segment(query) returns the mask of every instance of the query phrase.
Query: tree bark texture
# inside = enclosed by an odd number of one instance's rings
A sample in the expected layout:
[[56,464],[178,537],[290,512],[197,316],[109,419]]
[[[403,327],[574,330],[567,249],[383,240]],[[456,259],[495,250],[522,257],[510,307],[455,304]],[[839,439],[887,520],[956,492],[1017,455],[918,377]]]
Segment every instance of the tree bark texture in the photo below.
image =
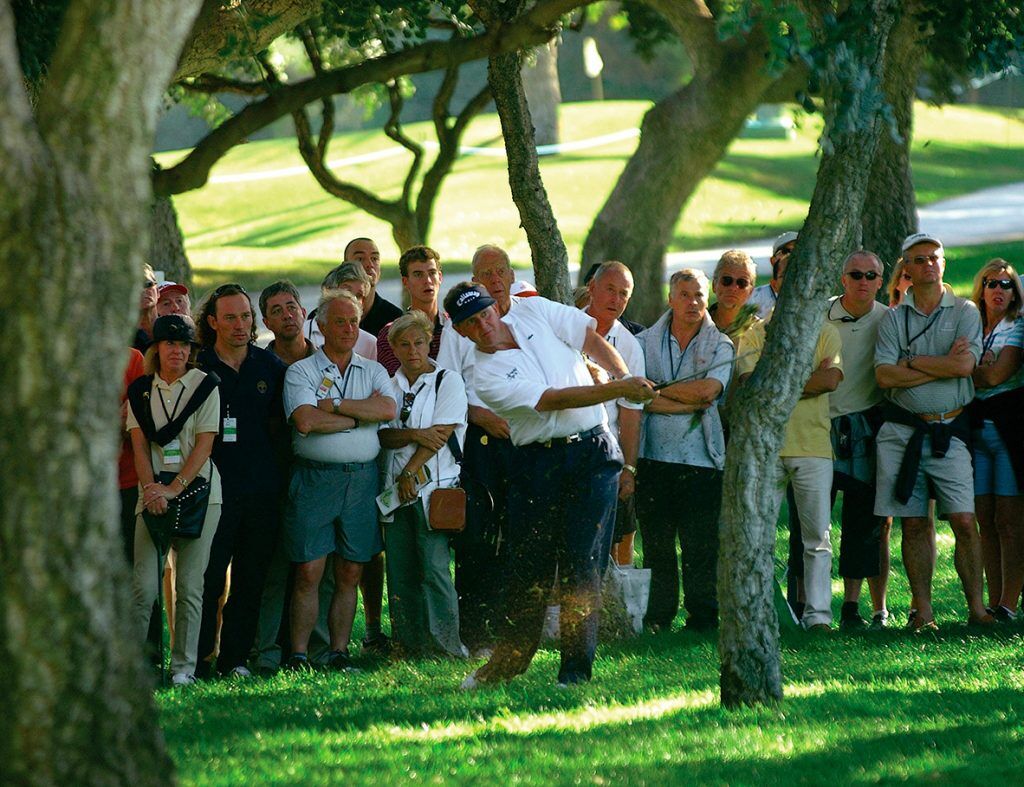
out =
[[386,83],[400,76],[453,67],[465,62],[542,43],[554,36],[560,17],[575,8],[587,5],[595,0],[542,0],[511,21],[495,23],[483,34],[463,39],[430,41],[354,65],[325,71],[321,74],[282,86],[264,99],[250,104],[209,134],[178,164],[154,173],[153,188],[158,195],[171,195],[198,188],[206,183],[211,167],[232,148],[253,133],[280,118],[328,96],[348,93],[360,86],[376,82]]
[[883,130],[872,166],[862,217],[862,247],[878,254],[885,266],[886,280],[895,262],[900,256],[903,238],[917,230],[916,198],[912,180],[910,150],[913,134],[913,108],[917,80],[920,72],[924,41],[915,14],[918,4],[909,1],[904,6],[900,17],[894,26],[887,49],[884,82],[885,96],[892,110],[895,127]]
[[67,11],[49,73],[33,113],[27,100],[16,55],[10,4],[0,2],[0,314],[0,383],[6,391],[0,402],[0,661],[3,665],[0,706],[0,764],[5,782],[31,784],[162,784],[174,781],[151,697],[151,684],[129,608],[129,573],[121,554],[115,469],[120,438],[118,400],[148,234],[150,154],[158,105],[201,0],[74,0]]
[[838,279],[840,262],[857,241],[860,214],[883,120],[882,82],[885,47],[899,0],[853,0],[844,16],[856,21],[861,34],[831,48],[823,73],[826,124],[821,143],[822,156],[811,204],[769,328],[764,352],[752,376],[738,393],[733,412],[723,488],[731,491],[723,497],[718,588],[721,617],[719,646],[721,703],[725,706],[778,702],[783,697],[777,619],[773,604],[773,559],[780,495],[774,470],[787,421],[810,374],[814,350],[825,312],[822,305]]
[[568,254],[541,177],[532,120],[521,77],[521,55],[517,52],[490,57],[488,65],[488,79],[499,117],[507,153],[509,181],[513,199],[519,212],[522,226],[526,233],[531,252],[536,286],[540,294],[554,301],[570,304],[572,289],[568,272]]
[[151,228],[149,256],[147,261],[155,271],[163,271],[166,279],[184,284],[192,290],[192,270],[184,246],[184,241],[173,200],[169,197],[154,197],[150,210]]
[[556,38],[531,50],[532,57],[524,58],[522,73],[524,89],[535,127],[535,140],[537,145],[551,145],[559,143],[559,110],[561,102],[561,96],[558,72],[558,39]]
[[684,42],[695,64],[695,74],[689,84],[655,104],[644,116],[638,145],[592,225],[584,243],[581,275],[594,264],[613,259],[623,261],[632,271],[636,285],[628,312],[634,319],[652,323],[664,309],[664,256],[684,207],[703,179],[713,170],[767,90],[779,82],[796,84],[792,76],[802,73],[795,65],[781,76],[770,74],[765,67],[769,40],[758,27],[746,36],[720,41],[715,34],[715,22],[712,18],[692,15],[678,23],[691,25]]
[[275,39],[318,13],[322,5],[321,0],[247,0],[243,3],[205,0],[182,50],[173,79],[178,81],[208,72],[215,72],[226,59],[239,58],[262,51]]

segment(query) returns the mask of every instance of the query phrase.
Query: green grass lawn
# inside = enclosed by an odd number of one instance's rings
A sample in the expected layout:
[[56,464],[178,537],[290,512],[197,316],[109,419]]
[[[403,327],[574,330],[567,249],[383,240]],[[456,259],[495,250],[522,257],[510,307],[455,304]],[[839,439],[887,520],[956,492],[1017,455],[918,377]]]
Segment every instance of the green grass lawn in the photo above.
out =
[[[369,234],[378,241],[387,265],[396,266],[398,254],[387,225],[323,192],[307,172],[283,178],[243,183],[214,183],[175,198],[200,290],[220,281],[235,280],[257,287],[284,275],[301,284],[317,284],[328,267],[336,263],[348,238]],[[817,168],[816,140],[821,128],[818,117],[805,117],[795,141],[738,139],[713,174],[698,189],[678,224],[670,250],[694,249],[766,237],[799,224],[806,214]],[[1024,113],[958,106],[939,109],[918,104],[912,164],[921,205],[981,188],[1024,179]],[[507,247],[515,260],[529,260],[528,246],[510,195],[503,158],[462,157],[445,183],[437,203],[430,241],[445,261],[467,261],[478,244],[493,241]],[[633,138],[586,151],[541,159],[542,174],[572,259],[577,259],[587,230],[637,143]],[[573,141],[638,127],[647,102],[612,102],[563,104],[561,118],[563,141]],[[235,148],[212,171],[215,176],[302,166],[293,139],[252,142]],[[399,191],[408,160],[407,156],[342,168],[339,175],[391,197]],[[393,147],[380,132],[362,131],[336,136],[331,157],[341,159]],[[501,147],[497,117],[489,113],[473,121],[463,144]],[[428,124],[409,125],[410,136],[429,140]],[[164,165],[179,159],[180,152],[159,155]]]
[[[675,783],[752,784],[930,781],[968,783],[1018,783],[1024,763],[1024,682],[1019,631],[977,635],[961,623],[967,613],[952,565],[952,536],[940,525],[938,570],[935,582],[936,611],[941,630],[937,635],[908,635],[900,630],[909,599],[895,532],[890,607],[895,616],[891,631],[814,636],[791,630],[782,635],[786,699],[781,706],[727,712],[719,708],[716,639],[680,629],[600,646],[593,682],[568,691],[556,688],[557,652],[542,650],[527,673],[506,686],[464,694],[457,685],[473,665],[448,661],[362,662],[360,674],[284,675],[242,683],[222,682],[158,693],[161,721],[184,784],[234,784],[268,782],[285,784],[480,783],[552,784]],[[837,614],[842,582],[833,584]]]

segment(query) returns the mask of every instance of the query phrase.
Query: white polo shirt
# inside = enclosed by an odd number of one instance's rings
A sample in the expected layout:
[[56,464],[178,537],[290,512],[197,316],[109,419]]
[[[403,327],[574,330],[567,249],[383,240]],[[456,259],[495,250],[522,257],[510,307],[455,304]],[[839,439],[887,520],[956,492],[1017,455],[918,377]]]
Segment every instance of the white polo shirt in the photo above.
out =
[[[467,400],[464,382],[457,372],[444,370],[439,388],[436,381],[440,370],[436,369],[423,374],[411,386],[401,368],[390,381],[390,394],[398,403],[396,418],[387,424],[381,424],[382,428],[409,429],[425,428],[436,425],[456,424],[455,435],[460,447],[464,445],[467,422]],[[426,462],[432,479],[419,490],[419,496],[423,503],[425,511],[429,511],[429,497],[435,489],[453,487],[457,482],[462,470],[446,444]],[[385,488],[392,485],[417,449],[417,443],[386,451],[385,472]],[[401,420],[403,398],[408,394],[416,394],[406,421]]]
[[581,353],[587,329],[596,327],[596,321],[582,311],[536,296],[522,301],[502,319],[512,333],[519,348],[488,353],[474,349],[474,387],[484,404],[509,422],[512,442],[517,446],[567,436],[607,424],[605,409],[600,405],[544,412],[534,409],[545,390],[594,385]]
[[[469,406],[487,407],[476,393],[474,382],[475,346],[471,340],[459,334],[449,319],[443,327],[439,352],[436,361],[438,368],[449,369],[458,373],[464,379]],[[514,295],[510,300],[510,312],[522,299]]]
[[[360,328],[358,338],[354,347],[354,352],[364,358],[375,361],[377,357],[377,345],[375,336]],[[309,316],[304,324],[303,329],[304,336],[318,349],[322,348],[324,341],[322,332],[314,316]]]
[[[630,331],[619,321],[615,320],[608,332],[603,338],[617,350],[622,357],[631,375],[638,377],[646,376],[646,367],[643,351],[639,343]],[[624,398],[604,403],[608,424],[609,431],[618,438],[618,415],[620,407],[636,410],[643,410],[644,404],[630,402]]]
[[[285,414],[289,421],[296,408],[305,404],[316,406],[318,400],[327,398],[362,399],[370,397],[375,390],[391,397],[390,377],[380,364],[353,353],[344,375],[320,348],[315,354],[292,364],[286,372],[283,395]],[[377,423],[360,423],[358,428],[336,433],[314,433],[303,435],[293,428],[292,449],[297,456],[310,460],[331,463],[366,462],[375,460],[380,451]]]

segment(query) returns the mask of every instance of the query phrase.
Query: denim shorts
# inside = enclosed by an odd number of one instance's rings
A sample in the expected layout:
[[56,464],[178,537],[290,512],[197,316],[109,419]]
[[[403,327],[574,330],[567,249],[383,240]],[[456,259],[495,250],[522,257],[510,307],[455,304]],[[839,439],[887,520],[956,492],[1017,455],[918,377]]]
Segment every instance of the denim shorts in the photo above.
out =
[[283,523],[283,537],[285,552],[291,562],[309,562],[335,552],[347,561],[366,563],[384,549],[375,499],[378,492],[378,472],[376,462],[331,464],[298,459],[292,475]]
[[985,420],[981,428],[973,431],[975,495],[1016,496],[1020,494],[1015,474],[1008,451],[993,422]]

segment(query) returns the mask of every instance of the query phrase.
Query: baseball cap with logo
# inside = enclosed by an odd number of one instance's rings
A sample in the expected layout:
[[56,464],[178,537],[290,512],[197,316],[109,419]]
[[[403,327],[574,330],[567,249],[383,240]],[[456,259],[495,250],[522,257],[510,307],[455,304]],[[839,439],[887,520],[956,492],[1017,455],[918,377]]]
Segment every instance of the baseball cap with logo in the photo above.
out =
[[189,291],[185,285],[176,283],[172,281],[166,281],[158,287],[158,298],[166,294],[170,294],[176,292],[186,296],[189,295]]
[[941,241],[933,235],[925,232],[918,232],[907,236],[903,242],[901,250],[904,254],[912,247],[921,243],[933,243],[937,245],[940,252],[943,248]]
[[486,289],[480,285],[472,285],[457,295],[453,303],[449,303],[446,298],[446,306],[452,323],[456,325],[495,303],[494,299],[490,296]]

